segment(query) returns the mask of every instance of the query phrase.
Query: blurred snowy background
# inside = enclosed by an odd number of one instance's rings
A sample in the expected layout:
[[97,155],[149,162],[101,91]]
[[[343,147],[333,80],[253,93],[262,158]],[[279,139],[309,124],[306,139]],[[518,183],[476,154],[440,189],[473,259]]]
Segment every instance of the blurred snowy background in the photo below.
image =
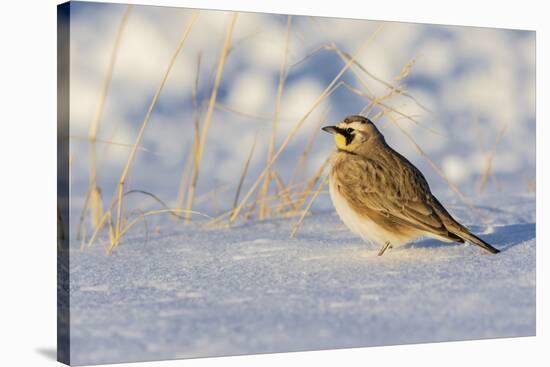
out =
[[[470,197],[534,192],[535,174],[535,32],[525,31],[296,16],[292,18],[287,60],[288,74],[282,97],[277,147],[345,64],[334,51],[318,48],[333,43],[351,55],[382,25],[378,34],[357,59],[370,73],[393,85],[402,68],[413,60],[415,64],[401,85],[429,111],[403,96],[392,97],[386,103],[415,118],[422,126],[400,117],[399,121],[448,178]],[[237,19],[231,48],[223,74],[199,175],[197,196],[219,189],[218,200],[228,208],[256,134],[258,141],[244,188],[248,188],[265,166],[287,26],[287,15],[241,13]],[[123,31],[98,133],[98,183],[107,204],[111,199],[147,109],[192,13],[190,9],[142,6],[133,6]],[[192,88],[195,82],[198,55],[202,54],[197,98],[204,118],[225,33],[232,13],[219,11],[201,11],[155,107],[129,178],[127,189],[140,189],[155,193],[170,205],[175,202],[186,158],[193,148]],[[97,106],[119,25],[126,7],[122,5],[73,2],[71,10],[70,79],[71,189],[72,215],[79,214],[88,186],[88,131]],[[282,177],[288,177],[313,130],[318,128],[321,118],[327,124],[361,111],[369,101],[342,87],[316,108],[275,166]],[[447,184],[430,166],[404,134],[385,117],[377,121],[391,146],[406,156],[423,171],[436,195],[453,197]],[[316,139],[306,166],[306,175],[312,174],[333,149],[332,139],[321,133]],[[388,88],[359,71],[371,94],[382,95]],[[348,70],[341,80],[364,92],[362,84]],[[484,191],[480,193],[480,180],[490,161],[491,173]],[[208,212],[213,200],[198,200],[197,207]]]

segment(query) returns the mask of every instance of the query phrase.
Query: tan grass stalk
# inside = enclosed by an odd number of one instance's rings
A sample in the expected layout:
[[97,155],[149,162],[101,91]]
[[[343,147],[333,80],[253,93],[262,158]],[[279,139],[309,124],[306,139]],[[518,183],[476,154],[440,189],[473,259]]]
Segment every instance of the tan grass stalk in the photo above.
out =
[[91,142],[96,138],[99,127],[102,114],[104,110],[104,106],[112,78],[115,63],[118,55],[119,47],[123,32],[126,26],[127,22],[132,6],[128,4],[123,14],[116,34],[115,39],[111,53],[107,71],[102,84],[99,101],[89,128],[89,138]]
[[445,180],[447,184],[451,189],[470,210],[475,213],[484,220],[487,218],[475,208],[472,203],[470,199],[465,196],[454,183],[452,183],[433,161],[424,151],[410,134],[400,126],[396,119],[390,114],[389,117],[393,124],[408,138],[418,151],[426,160],[438,175]]
[[[283,209],[287,208],[287,203],[279,203],[277,204],[270,207],[270,208],[281,213],[280,215],[283,217],[290,217],[298,215],[302,215],[303,211],[303,209],[301,210],[297,209],[293,209],[285,211]],[[300,192],[293,195],[297,198],[302,198],[306,199],[312,195],[312,191],[307,191],[309,192]],[[328,194],[328,190],[321,190],[319,194],[324,193],[324,194]]]
[[328,180],[330,176],[326,175],[325,177],[318,186],[316,190],[313,194],[307,206],[300,217],[298,221],[294,226],[292,231],[290,237],[294,237],[295,234],[300,227],[305,217],[309,212],[313,203],[321,191],[328,181]]
[[217,191],[219,194],[226,193],[227,193],[233,189],[233,186],[226,184],[218,187],[216,187],[209,192],[204,193],[196,196],[194,202],[198,204],[203,203],[209,201],[213,193],[213,191]]
[[289,207],[294,207],[293,202],[289,194],[289,192],[286,188],[284,184],[283,180],[280,176],[276,171],[272,171],[273,180],[275,181],[277,190],[277,194],[281,199],[282,202]]
[[[367,75],[376,81],[390,89],[396,93],[400,94],[412,100],[421,108],[428,112],[432,112],[424,106],[412,96],[399,88],[394,86],[391,84],[378,77],[372,73],[357,61],[353,63],[362,71]],[[305,57],[292,65],[295,66],[305,61],[311,57],[316,53],[322,50],[327,50],[332,51],[338,53],[342,57],[349,59],[351,56],[344,51],[339,48],[333,41],[329,43],[321,46],[310,53]],[[330,35],[326,35],[324,30],[319,23],[316,17],[309,17],[308,19],[312,22],[319,32],[325,34],[327,39],[330,39]],[[409,72],[414,63],[408,66]],[[401,79],[395,79],[398,81]]]
[[153,110],[164,86],[179,54],[198,16],[199,12],[195,11],[184,31],[180,42],[177,47],[170,61],[159,86],[151,102],[139,131],[134,145],[131,151],[127,162],[125,166],[118,184],[118,201],[116,217],[117,218],[115,228],[115,247],[121,239],[122,216],[122,199],[125,183],[131,167],[134,161],[138,147],[141,143],[145,130],[149,122]]
[[[281,177],[275,171],[271,171],[277,185],[277,192],[273,195],[255,199],[249,206],[249,211],[254,209],[258,204],[270,204],[275,201],[280,201],[283,203],[273,206],[268,207],[274,210],[279,215],[286,217],[298,211],[305,201],[328,163],[328,157],[312,177],[308,178],[307,182],[302,182],[285,185]],[[300,193],[299,189],[301,186],[305,187],[304,191]],[[245,214],[245,219],[249,219],[248,218]],[[288,211],[284,211],[285,207]]]
[[[143,218],[145,234],[145,243],[147,243],[149,239],[149,227],[146,219],[144,218]],[[145,213],[145,211],[138,208],[134,209],[127,215],[131,216],[135,213],[138,213],[138,215],[144,215]]]
[[242,187],[243,184],[247,174],[251,160],[252,159],[256,144],[258,135],[256,133],[256,136],[252,145],[248,156],[239,180],[232,207],[232,210],[234,210],[238,202],[238,201]]
[[326,117],[328,114],[328,108],[324,112],[322,117],[312,130],[310,135],[302,152],[291,177],[288,185],[292,185],[298,176],[298,182],[302,179],[307,159],[311,150],[316,137],[317,137],[320,130],[322,124],[326,121]]
[[261,116],[245,112],[218,102],[216,105],[216,109],[232,113],[248,119],[266,121],[273,121],[273,117],[271,117]]
[[[114,43],[111,52],[106,73],[101,86],[98,102],[92,119],[90,123],[88,134],[89,148],[89,183],[88,192],[86,195],[87,199],[82,209],[81,217],[85,219],[85,213],[89,206],[92,222],[94,229],[98,224],[103,212],[103,208],[100,188],[97,185],[97,148],[96,141],[101,119],[104,109],[105,103],[112,78],[114,68],[118,55],[120,43],[132,6],[128,5],[124,11],[117,30]],[[78,229],[77,237],[80,235],[81,229]]]
[[[418,101],[415,97],[411,95],[402,89],[391,84],[385,81],[373,74],[359,62],[355,60],[354,65],[362,71],[368,76],[383,85],[394,93],[402,95],[410,99],[422,109],[427,112],[431,112],[431,110]],[[413,59],[405,65],[401,72],[399,76],[393,80],[399,81],[407,76],[410,72],[415,63],[415,59]],[[332,49],[334,51],[342,58],[348,60],[351,56],[344,51],[339,48],[333,43],[328,46],[328,49]]]
[[184,165],[176,199],[175,207],[178,209],[182,208],[184,202],[186,190],[185,189],[189,183],[190,175],[192,171],[192,167],[194,154],[194,149],[188,152]]
[[[360,114],[367,114],[376,104],[401,116],[406,118],[417,125],[436,135],[441,136],[441,133],[425,125],[413,117],[402,112],[393,107],[382,102],[387,99],[388,99],[397,93],[411,98],[418,106],[427,111],[430,111],[422,105],[413,97],[407,94],[400,89],[397,89],[392,85],[382,81],[383,84],[387,86],[387,91],[383,96],[378,97],[371,93],[367,85],[354,69],[350,67],[350,70],[364,89],[366,91],[362,91],[342,81],[343,86],[358,95],[367,98],[371,101],[368,106],[361,111]],[[410,72],[415,63],[415,59],[413,59],[406,64],[395,78],[395,80],[401,80],[407,76]],[[339,51],[338,54],[344,62],[349,59],[344,52]],[[357,62],[354,64],[362,70],[367,70],[359,63]]]
[[91,190],[88,189],[86,193],[86,194],[83,205],[83,210],[81,210],[78,227],[77,228],[76,236],[76,240],[81,240],[84,242],[86,236],[85,231],[84,223],[86,216],[86,208],[88,207],[88,203],[90,199],[90,196]]
[[313,176],[308,179],[306,186],[303,191],[306,195],[307,196],[303,196],[298,200],[297,201],[296,206],[298,209],[303,206],[307,197],[323,173],[325,169],[328,165],[331,157],[327,157],[314,174]]
[[[115,146],[123,147],[128,148],[132,148],[134,144],[123,143],[101,139],[97,139],[93,140],[97,143]],[[140,147],[137,149],[142,152],[148,153],[159,156],[165,156],[169,154],[167,153],[162,153],[156,152],[146,148]],[[78,140],[89,141],[89,138],[87,137],[80,136],[76,135],[72,135],[71,134],[70,139]]]
[[[83,250],[87,247],[89,247],[92,245],[100,230],[105,224],[105,223],[109,224],[109,234],[110,242],[113,243],[115,242],[115,232],[112,221],[112,211],[114,207],[117,203],[115,198],[115,201],[111,203],[111,206],[106,210],[104,215],[102,216],[100,226],[96,227],[93,234],[86,247],[83,238],[80,249]],[[165,208],[169,208],[168,207],[165,202],[155,195],[149,192],[142,190],[131,190],[124,193],[123,196],[124,197],[134,194],[139,194],[144,195],[151,198]],[[174,216],[179,217],[176,213],[173,213]]]
[[[115,235],[115,230],[113,222],[112,213],[114,208],[117,204],[117,197],[111,205],[105,212],[101,219],[100,227],[96,228],[86,246],[81,247],[81,251],[92,246],[99,233],[101,227],[108,223],[109,226],[109,237],[111,246],[118,246],[118,241]],[[177,213],[183,213],[187,211],[175,208],[173,209],[169,208],[164,201],[163,201],[154,194],[146,191],[140,190],[131,190],[126,192],[121,196],[125,197],[132,194],[139,194],[144,195],[151,198],[158,203],[163,207],[163,213],[168,212],[177,217],[181,219],[184,218]],[[197,214],[205,217],[212,218],[206,214],[195,211],[192,211],[191,214]]]
[[[168,208],[166,209],[161,209],[148,211],[141,214],[136,218],[128,223],[121,231],[118,237],[119,239],[123,236],[136,224],[141,220],[143,220],[149,216],[167,213],[173,214],[174,213],[180,213],[185,214],[189,211],[185,210],[180,210],[173,208]],[[115,241],[109,246],[107,250],[107,254],[111,253],[113,249],[117,247],[118,242],[115,237]],[[204,213],[196,211],[191,211],[191,215],[192,214],[198,215],[207,218],[212,219],[212,217]]]
[[352,64],[356,56],[368,46],[381,29],[381,25],[366,42],[361,45],[353,56],[345,65],[321,94],[305,115],[300,119],[289,133],[278,150],[273,156],[272,160],[268,163],[243,199],[230,218],[230,222],[233,222],[237,217],[240,211],[254,192],[268,171],[275,162],[291,140],[306,120],[320,103],[325,100],[331,90],[345,72]]
[[[281,100],[284,84],[286,77],[286,68],[288,49],[290,32],[291,32],[292,17],[289,15],[287,18],[287,28],[283,51],[283,56],[281,60],[279,72],[279,79],[275,103],[275,108],[272,126],[271,138],[269,144],[267,160],[266,162],[270,162],[272,159],[276,141],[278,120],[279,120]],[[260,198],[265,196],[269,187],[270,179],[269,168],[267,173],[265,176],[263,185],[260,191]],[[266,206],[262,204],[259,209],[259,216],[260,220],[264,219],[266,214]]]
[[[226,218],[232,214],[232,209],[214,218],[210,221],[204,224],[203,227],[206,228],[212,227],[216,224],[220,222],[225,218]],[[280,201],[280,197],[281,193],[276,193],[278,194],[270,195],[262,199],[263,200],[268,203],[276,201]],[[249,204],[248,203],[247,209],[249,210],[259,203],[259,199],[257,199]],[[292,187],[288,187],[284,188],[284,192],[293,193],[290,191],[294,189],[299,186],[297,184]],[[299,197],[300,193],[294,195]]]
[[480,178],[479,191],[480,193],[483,192],[487,182],[488,176],[492,176],[496,184],[496,179],[492,172],[492,165],[494,158],[496,154],[497,148],[505,133],[508,127],[507,123],[501,130],[498,135],[492,150],[487,156],[484,172]]
[[[193,201],[200,168],[200,165],[208,131],[216,102],[217,95],[226,60],[227,55],[230,48],[234,28],[238,14],[236,11],[231,17],[226,33],[216,73],[214,84],[203,126],[200,136],[199,144],[196,151],[194,168],[187,198],[186,210],[189,212],[193,205]],[[189,222],[189,216],[186,214],[186,222]]]
[[199,142],[200,117],[199,106],[197,100],[201,60],[201,55],[199,52],[197,59],[197,65],[195,73],[195,81],[192,90],[192,103],[194,127],[194,131],[193,150],[189,152],[185,163],[176,201],[176,208],[181,210],[185,197],[185,189],[189,183],[192,167],[198,146]]

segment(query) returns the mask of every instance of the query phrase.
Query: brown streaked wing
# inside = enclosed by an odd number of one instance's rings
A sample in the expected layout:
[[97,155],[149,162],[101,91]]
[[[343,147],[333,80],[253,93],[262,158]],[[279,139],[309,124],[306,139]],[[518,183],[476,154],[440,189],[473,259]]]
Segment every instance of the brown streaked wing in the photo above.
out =
[[449,237],[449,233],[442,221],[432,207],[432,196],[425,178],[411,163],[402,161],[397,157],[372,159],[350,155],[342,168],[335,171],[339,181],[345,183],[341,189],[352,205],[358,209],[364,208],[376,211],[398,224],[405,225],[445,237]]

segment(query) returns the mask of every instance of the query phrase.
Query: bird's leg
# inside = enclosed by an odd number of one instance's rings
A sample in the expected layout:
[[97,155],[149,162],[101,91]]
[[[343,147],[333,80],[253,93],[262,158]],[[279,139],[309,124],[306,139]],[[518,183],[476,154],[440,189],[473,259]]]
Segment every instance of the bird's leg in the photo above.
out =
[[389,241],[385,243],[380,249],[378,253],[378,256],[382,256],[387,249],[392,247],[390,242]]

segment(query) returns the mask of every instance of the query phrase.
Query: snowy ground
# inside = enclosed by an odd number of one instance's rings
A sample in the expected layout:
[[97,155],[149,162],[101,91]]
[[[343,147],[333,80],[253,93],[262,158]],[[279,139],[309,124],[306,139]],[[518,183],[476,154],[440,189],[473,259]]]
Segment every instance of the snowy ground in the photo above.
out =
[[71,254],[71,355],[73,364],[84,364],[289,351],[535,335],[535,198],[517,197],[479,202],[478,211],[489,220],[484,226],[471,224],[481,222],[465,206],[447,206],[455,216],[504,252],[495,256],[485,254],[473,246],[447,244],[432,240],[421,240],[404,248],[391,250],[382,257],[376,257],[376,248],[364,243],[345,229],[332,210],[316,212],[307,219],[295,238],[289,239],[290,227],[294,220],[272,220],[265,222],[251,222],[231,229],[203,231],[194,226],[177,226],[153,236],[146,242],[138,232],[126,240],[110,257],[105,257],[99,245],[87,252],[80,252],[76,245]]

